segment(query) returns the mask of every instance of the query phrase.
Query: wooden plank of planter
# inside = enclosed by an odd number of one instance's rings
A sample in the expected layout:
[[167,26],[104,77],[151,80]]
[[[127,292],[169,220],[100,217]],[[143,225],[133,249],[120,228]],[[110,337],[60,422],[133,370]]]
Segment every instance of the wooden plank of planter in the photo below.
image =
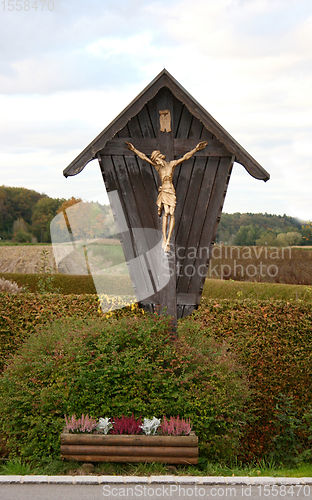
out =
[[198,463],[198,457],[190,457],[186,458],[180,457],[170,457],[148,456],[135,457],[133,456],[121,456],[113,455],[109,456],[99,455],[61,455],[61,458],[69,460],[73,460],[87,462],[113,462],[132,463],[136,462],[149,463],[154,462],[158,463],[175,464],[190,465]]
[[61,453],[65,455],[108,455],[134,456],[138,457],[145,456],[191,457],[195,457],[198,456],[198,447],[176,447],[156,446],[152,447],[142,446],[102,446],[92,445],[94,446],[86,445],[61,445]]
[[64,444],[99,445],[112,446],[169,446],[195,447],[198,446],[198,437],[194,434],[186,436],[157,436],[135,435],[121,435],[85,434],[79,434],[61,433],[61,443]]

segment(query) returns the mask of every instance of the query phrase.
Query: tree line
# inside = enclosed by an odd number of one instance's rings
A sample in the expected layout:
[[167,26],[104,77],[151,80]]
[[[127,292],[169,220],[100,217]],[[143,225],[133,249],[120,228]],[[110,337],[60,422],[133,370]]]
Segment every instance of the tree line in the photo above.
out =
[[222,213],[216,238],[216,243],[222,243],[226,245],[249,246],[265,246],[312,245],[312,223],[303,223],[297,219],[286,215],[274,215],[266,213],[265,214],[259,213],[258,214],[248,213],[243,214],[239,213],[230,214]]
[[[59,213],[81,201],[73,197],[69,199],[53,198],[35,191],[23,188],[0,186],[0,240],[12,240],[18,242],[33,242],[51,243],[50,224],[52,220]],[[297,244],[302,245],[312,245],[312,223],[302,224],[298,219],[285,215],[258,214],[248,213],[243,214],[239,213],[230,214],[222,213],[215,242],[230,245],[248,246],[253,245],[284,246]],[[107,227],[113,225],[109,206],[104,206],[97,203],[85,204],[83,210],[84,224],[89,230],[88,237],[100,237],[103,226]]]
[[[98,203],[86,203],[81,200],[73,197],[69,199],[59,198],[53,198],[30,189],[12,187],[0,186],[0,239],[3,241],[13,241],[21,243],[33,242],[44,243],[51,243],[50,223],[60,213],[65,214],[65,221],[66,217],[65,210],[72,206],[79,204],[82,208],[79,212],[78,216],[84,218],[82,223],[86,228],[91,227],[93,232],[87,236],[96,237],[101,237],[102,227],[106,228],[113,223],[110,207],[101,205]],[[58,222],[65,222],[62,216]],[[83,235],[76,234],[78,237]]]

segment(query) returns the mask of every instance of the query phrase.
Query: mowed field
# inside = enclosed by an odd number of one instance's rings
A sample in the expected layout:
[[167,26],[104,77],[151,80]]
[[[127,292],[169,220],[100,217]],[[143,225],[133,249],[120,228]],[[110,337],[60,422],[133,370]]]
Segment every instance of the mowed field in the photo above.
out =
[[60,273],[80,275],[84,275],[88,274],[86,259],[87,255],[87,262],[93,272],[92,265],[95,271],[102,268],[114,267],[124,261],[123,254],[119,240],[109,239],[104,239],[91,242],[85,247],[82,243],[77,242],[74,247],[71,245],[58,245],[53,249],[52,245],[0,245],[0,273],[20,273],[29,274],[42,272],[43,268],[52,270],[53,273]]
[[[227,247],[216,245],[213,250],[208,271],[208,278],[249,282],[280,283],[302,285],[312,285],[312,247],[306,247]],[[42,259],[45,254],[45,266],[52,268],[54,273],[60,273],[80,275],[88,274],[86,263],[88,261],[91,272],[111,268],[113,272],[123,273],[121,263],[124,262],[121,245],[118,240],[102,240],[89,243],[86,247],[78,244],[74,252],[68,252],[65,247],[60,248],[57,258],[58,267],[55,260],[52,245],[26,245],[10,246],[0,245],[0,273],[23,273],[30,274],[42,271]]]
[[0,272],[5,273],[37,273],[40,271],[41,263],[41,258],[45,250],[47,253],[47,260],[46,258],[47,265],[57,272],[53,252],[52,245],[32,245],[4,246],[0,246]]

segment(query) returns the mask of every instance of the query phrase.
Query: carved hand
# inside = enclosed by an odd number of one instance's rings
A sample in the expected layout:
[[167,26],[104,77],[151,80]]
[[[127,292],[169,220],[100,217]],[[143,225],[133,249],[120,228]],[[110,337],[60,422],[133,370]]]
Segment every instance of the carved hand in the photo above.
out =
[[196,147],[196,150],[199,151],[204,149],[208,144],[208,142],[206,141],[202,141],[204,142],[200,142]]
[[133,151],[134,151],[135,148],[134,147],[132,144],[126,141],[125,142],[126,146],[125,147],[130,150]]

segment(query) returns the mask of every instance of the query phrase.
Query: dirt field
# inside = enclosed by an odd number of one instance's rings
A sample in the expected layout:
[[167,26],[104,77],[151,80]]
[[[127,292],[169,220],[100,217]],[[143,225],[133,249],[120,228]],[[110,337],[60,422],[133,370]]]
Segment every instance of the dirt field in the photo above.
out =
[[[36,245],[0,246],[0,273],[25,273],[30,274],[42,271],[42,259],[45,251],[47,252],[46,267],[52,267],[54,273],[62,272],[67,274],[84,275],[89,274],[86,265],[85,247],[78,242],[73,253],[71,245],[60,245],[55,247],[58,266],[57,268],[52,245]],[[86,247],[91,272],[97,272],[101,269],[106,269],[117,264],[124,261],[123,255],[119,241],[114,239],[103,239],[88,243],[87,249]]]
[[56,273],[57,272],[52,248],[52,245],[43,246],[45,245],[26,245],[24,246],[0,246],[0,272],[5,273],[36,273],[40,270],[41,264],[41,259],[43,250],[48,250],[48,266],[52,266]]
[[[308,285],[312,285],[312,252],[310,247],[293,247],[285,249],[280,248],[250,247],[224,247],[216,246],[213,251],[207,278],[241,281],[252,281]],[[123,256],[119,240],[102,240],[87,245],[87,259],[84,251],[85,247],[78,244],[75,251],[67,251],[66,247],[61,245],[56,254],[58,265],[57,269],[53,252],[52,245],[36,245],[0,246],[0,273],[38,273],[42,266],[41,261],[44,249],[48,252],[47,266],[53,268],[54,272],[59,272],[67,274],[82,275],[89,274],[86,265],[87,261],[92,274],[99,274],[103,268],[106,273],[108,268],[113,268],[123,261]]]

